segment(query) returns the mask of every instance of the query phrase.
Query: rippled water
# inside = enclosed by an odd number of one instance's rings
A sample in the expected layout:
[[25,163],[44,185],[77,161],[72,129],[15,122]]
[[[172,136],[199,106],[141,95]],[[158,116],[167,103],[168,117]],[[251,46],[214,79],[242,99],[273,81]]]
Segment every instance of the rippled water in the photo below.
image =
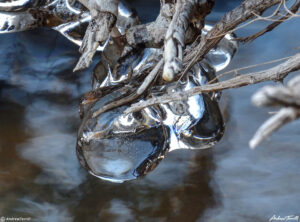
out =
[[[254,91],[265,84],[227,91],[227,115],[229,119],[223,140],[212,149],[194,151],[178,150],[171,152],[154,171],[141,179],[120,184],[114,184],[102,181],[87,174],[78,163],[75,152],[77,130],[79,125],[78,106],[80,96],[90,89],[90,70],[76,73],[71,72],[78,58],[77,47],[63,38],[56,32],[44,29],[15,34],[0,35],[0,216],[13,217],[30,217],[38,221],[264,221],[268,221],[274,214],[279,216],[300,215],[299,201],[300,197],[299,159],[300,155],[300,122],[298,121],[284,127],[254,151],[248,149],[248,141],[259,126],[269,116],[268,111],[274,109],[259,109],[251,105],[250,98]],[[260,38],[250,45],[241,46],[228,70],[234,68],[271,60],[297,53],[300,33],[298,19],[279,26],[275,31]],[[154,18],[160,5],[149,0],[144,2],[143,8],[138,0],[134,4],[146,22]],[[221,12],[235,6],[238,1],[226,1],[227,5],[218,0],[215,12],[210,17],[211,21],[219,18]],[[251,33],[264,25],[258,22],[238,34]]]

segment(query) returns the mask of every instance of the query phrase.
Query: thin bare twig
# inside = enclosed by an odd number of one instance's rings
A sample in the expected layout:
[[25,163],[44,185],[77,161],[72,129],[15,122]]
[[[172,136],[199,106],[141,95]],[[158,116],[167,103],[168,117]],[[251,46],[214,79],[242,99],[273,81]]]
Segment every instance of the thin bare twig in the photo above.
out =
[[272,68],[265,70],[244,75],[238,76],[228,80],[212,84],[195,87],[194,88],[184,92],[178,92],[171,94],[167,94],[159,97],[155,97],[148,100],[133,104],[132,106],[125,110],[125,114],[138,111],[146,107],[162,103],[166,103],[181,100],[185,100],[189,97],[195,95],[208,92],[213,92],[220,91],[225,89],[236,88],[251,84],[254,84],[266,81],[279,81],[285,78],[289,73],[300,69],[300,52],[286,61]]
[[271,31],[280,24],[285,21],[292,17],[294,17],[294,14],[292,14],[289,12],[295,13],[297,12],[300,6],[300,2],[297,0],[290,9],[288,13],[287,11],[287,14],[283,16],[277,21],[276,21],[269,25],[264,29],[252,35],[245,38],[243,38],[237,39],[240,41],[245,43],[246,42],[251,42],[257,38],[263,35],[267,32],[269,32]]
[[[299,17],[300,15],[298,14],[295,13],[297,12],[294,12],[287,7],[286,2],[285,0],[283,4],[285,9],[285,10],[291,15],[295,17]],[[295,1],[297,2],[298,0]]]
[[154,80],[163,64],[163,59],[161,59],[154,68],[147,76],[140,87],[138,89],[136,93],[139,95],[141,95],[149,86],[152,82]]
[[235,73],[235,75],[238,75],[238,71],[246,70],[249,69],[258,67],[266,65],[275,63],[286,60],[292,57],[293,56],[287,56],[289,57],[285,57],[278,59],[277,59],[262,63],[248,66],[243,67],[231,70],[220,74],[215,77],[215,78],[208,82],[208,84],[214,83],[217,80],[226,75],[233,73]]
[[235,28],[240,24],[246,21],[253,16],[253,11],[257,14],[261,14],[267,9],[272,6],[277,4],[282,3],[282,0],[245,0],[241,5],[229,12],[225,14],[223,18],[218,22],[214,26],[207,34],[206,36],[202,38],[200,42],[195,48],[192,53],[187,54],[184,59],[184,63],[187,64],[182,74],[183,76],[187,73],[197,61],[201,60],[208,52],[212,48],[219,43],[219,42],[227,33],[231,31]]

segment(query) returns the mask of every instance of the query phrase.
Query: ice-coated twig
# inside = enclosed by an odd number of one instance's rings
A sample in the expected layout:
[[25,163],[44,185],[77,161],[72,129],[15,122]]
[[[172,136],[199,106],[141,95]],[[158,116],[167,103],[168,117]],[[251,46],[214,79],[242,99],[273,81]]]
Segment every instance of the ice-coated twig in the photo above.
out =
[[[198,24],[201,24],[201,20],[210,12],[210,9],[213,5],[213,1],[207,0],[208,1],[186,0],[177,0],[175,7],[175,12],[172,19],[165,36],[164,49],[164,60],[165,62],[163,72],[163,79],[166,81],[173,81],[175,74],[180,72],[182,68],[183,50],[185,46],[185,39],[186,33],[190,24],[194,18],[199,19]],[[203,27],[197,27],[201,29]]]
[[252,101],[254,105],[259,106],[278,106],[285,107],[280,109],[280,111],[275,114],[264,123],[262,125],[257,131],[249,143],[249,147],[253,149],[274,132],[284,125],[290,122],[295,120],[300,117],[300,74],[292,79],[288,82],[287,86],[268,86],[264,87],[260,90],[252,97]]
[[136,99],[144,93],[145,91],[153,81],[159,72],[163,64],[163,59],[161,59],[156,65],[153,69],[148,75],[145,79],[142,84],[137,90],[136,92],[130,95],[115,102],[112,102],[106,105],[105,105],[98,110],[93,113],[93,118],[97,117],[100,114],[112,109],[123,105],[131,102]]
[[89,24],[87,29],[81,46],[79,50],[82,54],[76,66],[73,71],[75,71],[86,68],[91,64],[94,55],[99,45],[103,45],[107,40],[111,31],[115,24],[117,19],[118,13],[118,8],[119,0],[79,0],[82,4],[86,6],[89,10],[92,18]]
[[[173,80],[175,74],[181,70],[182,66],[182,51],[184,46],[185,38],[185,32],[188,26],[191,9],[183,6],[190,3],[189,1],[185,2],[177,1],[175,9],[175,13],[170,24],[165,37],[164,50],[164,60],[165,62],[163,72],[163,78],[165,81],[169,81]],[[187,10],[184,9],[187,8]]]

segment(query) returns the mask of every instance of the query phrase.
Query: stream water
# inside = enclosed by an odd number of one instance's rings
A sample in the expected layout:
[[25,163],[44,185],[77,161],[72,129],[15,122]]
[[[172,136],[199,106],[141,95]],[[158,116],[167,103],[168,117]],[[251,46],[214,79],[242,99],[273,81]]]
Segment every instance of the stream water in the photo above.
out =
[[[282,128],[255,150],[249,150],[248,143],[255,131],[274,109],[255,108],[251,103],[251,95],[263,84],[230,90],[224,93],[227,121],[225,134],[221,141],[211,149],[201,150],[176,150],[169,153],[156,169],[146,176],[136,180],[118,184],[103,181],[88,174],[79,164],[75,153],[77,130],[80,123],[78,108],[80,96],[91,88],[90,73],[92,68],[74,74],[72,70],[79,57],[78,48],[53,30],[44,29],[30,31],[13,34],[0,35],[0,217],[30,217],[32,221],[179,221],[268,221],[274,215],[283,217],[291,215],[300,216],[300,179],[299,175],[300,143],[300,122],[296,121]],[[239,50],[227,70],[259,63],[295,54],[299,49],[300,38],[299,19],[296,18],[281,25],[272,32],[267,34],[250,44],[240,45]],[[131,1],[144,22],[153,20],[158,13],[159,1]],[[236,6],[240,1],[216,1],[216,7],[208,19],[215,22],[226,11]],[[266,23],[256,23],[238,31],[238,35],[246,35],[264,27]]]

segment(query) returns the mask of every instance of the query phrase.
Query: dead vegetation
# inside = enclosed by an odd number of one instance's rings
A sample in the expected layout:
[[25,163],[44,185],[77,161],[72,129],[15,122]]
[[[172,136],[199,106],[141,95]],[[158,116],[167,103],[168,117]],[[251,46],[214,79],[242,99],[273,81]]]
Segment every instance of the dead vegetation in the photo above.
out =
[[[203,1],[189,0],[183,1],[161,0],[161,9],[156,21],[148,24],[142,24],[131,27],[125,35],[126,40],[133,48],[141,44],[153,47],[164,47],[164,58],[156,65],[139,88],[136,94],[113,104],[109,104],[97,111],[94,115],[98,115],[107,110],[133,101],[146,91],[162,66],[162,78],[167,82],[177,81],[183,76],[214,47],[218,44],[223,37],[254,22],[263,20],[271,23],[263,29],[252,35],[244,37],[236,37],[240,43],[251,42],[268,32],[287,20],[299,17],[298,11],[300,6],[299,0],[294,1],[280,0],[245,0],[237,7],[223,16],[204,37],[200,37],[206,15],[213,9],[214,1],[210,0]],[[273,67],[257,72],[234,76],[230,79],[217,82],[213,81],[206,85],[193,88],[185,92],[178,92],[157,97],[133,104],[125,112],[126,114],[157,104],[187,99],[187,97],[206,92],[215,92],[227,89],[240,87],[267,81],[282,81],[290,73],[300,69],[300,52],[290,57],[271,62],[281,62]],[[255,94],[253,98],[254,105],[263,106],[281,106],[281,110],[264,123],[250,142],[250,147],[255,147],[268,136],[286,123],[299,118],[300,114],[300,83],[299,75],[284,86],[272,86],[264,88]],[[75,69],[85,68],[89,65],[99,44],[103,44],[113,30],[117,14],[116,7],[118,0],[80,0],[91,12],[92,18],[81,48],[82,56]],[[217,78],[249,68],[244,67],[226,73],[220,74]],[[263,15],[268,9],[273,10],[270,15]]]

